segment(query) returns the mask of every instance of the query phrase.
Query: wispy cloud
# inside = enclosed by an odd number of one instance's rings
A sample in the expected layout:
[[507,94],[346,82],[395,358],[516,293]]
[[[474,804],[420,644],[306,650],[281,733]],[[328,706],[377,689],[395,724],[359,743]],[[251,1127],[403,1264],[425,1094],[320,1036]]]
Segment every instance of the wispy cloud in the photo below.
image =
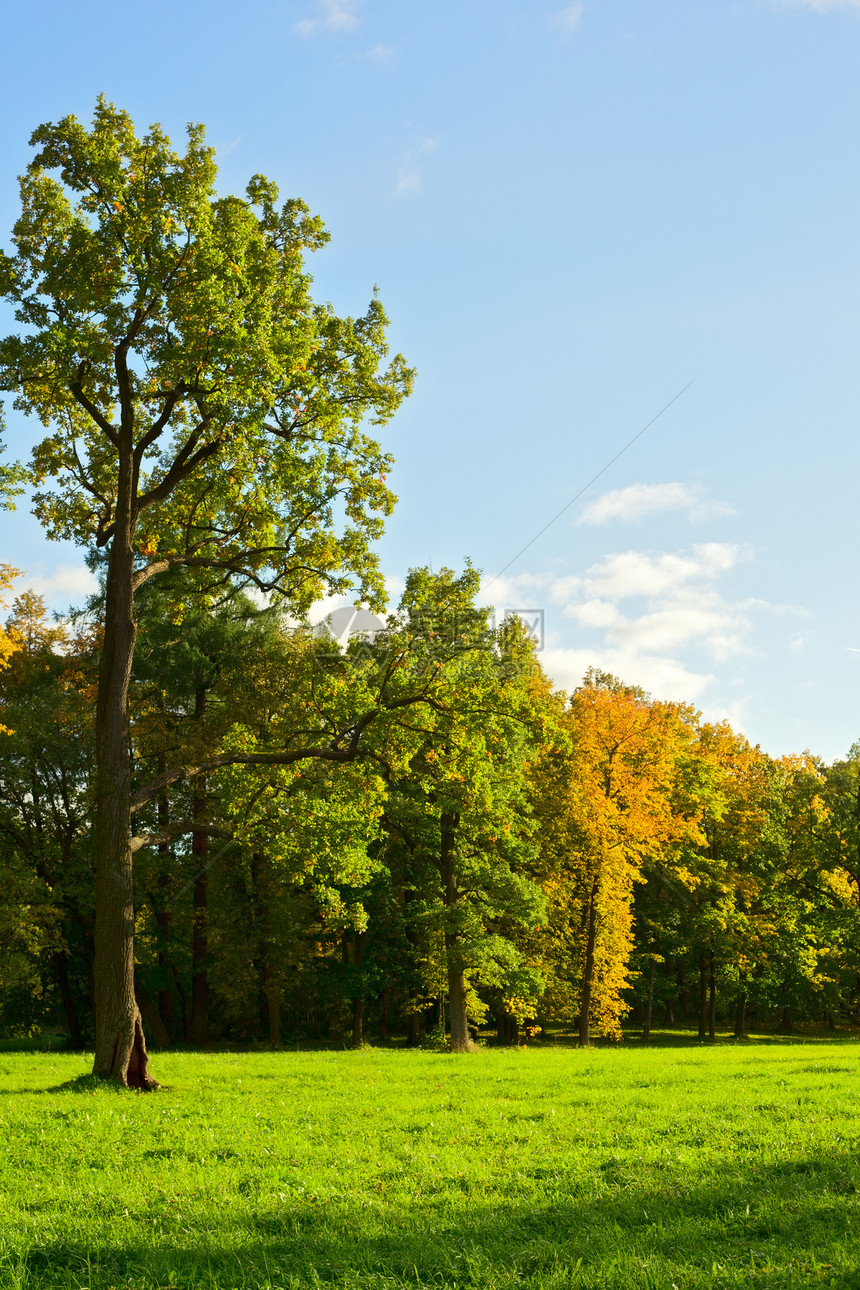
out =
[[16,595],[27,589],[45,597],[50,606],[57,607],[61,604],[64,609],[71,602],[79,602],[96,591],[98,584],[96,578],[85,565],[59,564],[49,574],[25,574],[16,580],[15,587]]
[[639,483],[604,493],[586,506],[578,520],[578,524],[601,525],[614,520],[635,521],[661,514],[680,512],[695,520],[708,519],[733,513],[733,508],[727,504],[707,498],[702,488],[677,482],[651,485]]
[[378,43],[368,49],[354,54],[346,61],[353,62],[366,62],[380,68],[393,67],[397,60],[397,52],[394,45],[382,43]]
[[574,3],[552,14],[549,20],[552,26],[567,36],[573,35],[579,27],[585,6],[583,3]]
[[429,137],[424,137],[404,152],[397,170],[396,194],[401,196],[420,193],[422,189],[422,179],[418,164],[420,158],[436,151],[439,145],[437,141]]
[[360,25],[357,11],[364,0],[317,0],[315,16],[304,18],[295,24],[294,30],[308,38],[320,33],[343,33],[355,30]]
[[751,598],[733,599],[721,590],[721,582],[751,556],[747,548],[731,543],[703,543],[679,552],[648,552],[633,550],[608,555],[577,576],[521,575],[487,585],[486,600],[511,610],[542,606],[546,612],[546,647],[541,660],[557,685],[568,690],[578,685],[585,670],[592,664],[642,686],[662,698],[695,701],[718,679],[720,666],[753,653],[757,615],[764,613],[806,614],[804,610]]

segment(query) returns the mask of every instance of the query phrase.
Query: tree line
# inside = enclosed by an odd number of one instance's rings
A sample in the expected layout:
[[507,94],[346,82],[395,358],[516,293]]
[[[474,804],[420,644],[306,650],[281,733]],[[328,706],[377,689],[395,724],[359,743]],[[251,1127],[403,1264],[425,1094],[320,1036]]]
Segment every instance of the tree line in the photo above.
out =
[[771,761],[730,730],[594,672],[569,700],[554,693],[517,621],[496,626],[477,602],[477,572],[414,570],[384,629],[342,648],[302,626],[314,602],[346,592],[379,614],[387,608],[374,543],[395,500],[387,482],[391,459],[376,437],[411,391],[415,372],[387,347],[385,313],[377,294],[355,319],[314,300],[305,259],[328,241],[322,221],[260,174],[238,195],[218,195],[214,154],[197,124],[179,153],[158,124],[139,137],[128,114],[100,97],[89,128],[71,116],[35,130],[10,252],[0,252],[0,296],[13,308],[18,329],[0,340],[0,387],[40,430],[27,463],[0,466],[0,502],[26,490],[48,537],[76,542],[99,577],[100,595],[64,624],[50,623],[37,596],[19,596],[1,638],[2,1024],[18,1030],[62,1016],[74,1043],[94,1041],[94,1073],[143,1089],[154,1087],[144,1032],[160,1043],[327,1034],[404,1031],[468,1050],[476,1027],[492,1019],[504,1039],[557,1023],[616,1037],[624,1010],[687,1012],[696,997],[703,1034],[730,1000],[741,1033],[752,1009],[837,1018],[856,1003],[856,758],[826,770],[809,757]]
[[[130,687],[132,783],[159,785],[136,814],[134,882],[135,997],[151,1044],[399,1040],[468,1050],[481,1031],[507,1043],[543,1033],[619,1038],[624,1020],[643,1029],[695,1022],[703,1039],[728,1024],[742,1037],[751,1021],[792,1030],[797,1022],[843,1025],[857,1014],[860,979],[860,748],[828,767],[810,755],[770,758],[724,723],[705,723],[690,705],[663,702],[594,669],[571,696],[554,691],[519,620],[493,627],[490,612],[477,606],[478,574],[415,570],[384,628],[340,645],[328,632],[297,624],[239,594],[205,605],[173,583],[147,593]],[[92,1042],[94,998],[94,708],[103,625],[100,598],[71,622],[51,622],[38,595],[15,599],[5,630],[7,657],[0,675],[0,920],[0,1023],[7,1035],[54,1027],[80,1046]],[[340,731],[379,711],[356,759],[281,761],[314,733]],[[206,775],[169,779],[165,766],[208,766]]]

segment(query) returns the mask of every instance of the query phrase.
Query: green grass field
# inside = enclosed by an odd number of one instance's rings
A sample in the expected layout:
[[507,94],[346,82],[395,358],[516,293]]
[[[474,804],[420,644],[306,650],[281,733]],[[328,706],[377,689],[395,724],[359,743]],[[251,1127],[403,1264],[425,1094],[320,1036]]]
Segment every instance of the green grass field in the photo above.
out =
[[845,1041],[705,1047],[692,1044],[661,1048],[489,1050],[470,1057],[390,1050],[247,1054],[156,1054],[153,1070],[169,1087],[147,1097],[93,1084],[84,1055],[0,1053],[0,1286],[77,1288],[246,1287],[608,1287],[612,1288],[860,1286],[860,1043]]

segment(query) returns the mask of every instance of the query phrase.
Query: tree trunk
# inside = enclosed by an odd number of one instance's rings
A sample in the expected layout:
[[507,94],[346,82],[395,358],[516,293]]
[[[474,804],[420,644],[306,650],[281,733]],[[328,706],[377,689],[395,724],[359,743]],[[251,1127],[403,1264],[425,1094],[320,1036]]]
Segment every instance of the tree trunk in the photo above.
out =
[[357,1049],[363,1047],[363,1026],[365,1007],[365,1000],[361,998],[355,998],[353,1001],[353,1017],[352,1040],[352,1047]]
[[[196,874],[193,890],[192,970],[191,1041],[193,1045],[205,1045],[209,1040],[208,943],[208,884],[207,879],[208,835],[195,831],[192,835],[192,861]],[[205,782],[202,781],[192,801],[192,818],[203,823],[207,804]],[[206,707],[206,688],[200,685],[195,692],[195,719],[202,722]]]
[[[365,1000],[362,994],[353,997],[353,1014],[352,1047],[359,1048],[363,1046],[363,1028],[365,1009]],[[353,943],[353,966],[360,967],[363,959],[364,946],[366,937],[364,933],[358,932],[355,937]],[[344,943],[348,959],[348,945],[345,936]]]
[[708,990],[707,959],[704,951],[701,951],[699,961],[699,1022],[698,1039],[703,1040],[707,1037],[708,1017]]
[[795,1027],[792,1008],[790,1005],[784,1005],[780,1029],[784,1033],[791,1034],[795,1034]]
[[165,1048],[169,1046],[170,1037],[153,1002],[141,986],[135,985],[135,998],[143,1020],[146,1025],[152,1044],[157,1048]]
[[[168,895],[171,885],[170,877],[167,868],[170,857],[170,844],[162,841],[158,846],[161,868],[158,879],[159,894],[156,921],[159,928],[159,944],[158,957],[160,984],[158,995],[158,1007],[160,1019],[168,1035],[172,1035],[174,995],[172,990],[167,983],[170,973],[171,966],[168,948],[171,934],[171,918],[168,906]],[[166,830],[169,823],[169,802],[166,793],[159,796],[157,810],[159,829]],[[158,773],[166,771],[166,759],[163,753],[158,757]]]
[[737,998],[735,1016],[734,1034],[736,1039],[743,1038],[746,1030],[746,1002],[747,998],[746,989],[742,988],[740,993]]
[[[131,837],[131,766],[127,696],[135,643],[132,582],[134,573],[130,505],[132,490],[131,450],[122,453],[117,499],[116,528],[111,544],[106,587],[104,633],[99,672],[96,712],[96,874],[94,980],[96,1036],[94,1074],[133,1087],[152,1090],[157,1084],[150,1075],[143,1029],[134,993],[134,912]],[[120,435],[130,438],[130,432],[123,428]]]
[[408,1030],[407,1043],[408,1047],[417,1047],[420,1042],[421,1033],[420,1032],[420,1018],[418,1012],[411,1012],[408,1018]]
[[84,1046],[81,1028],[69,982],[66,955],[60,952],[55,952],[52,957],[57,983],[59,988],[70,1039],[70,1047],[75,1050],[81,1050]]
[[651,1031],[652,1011],[656,964],[653,954],[650,960],[647,996],[645,1007],[645,1013],[642,1036],[643,1040],[649,1040]]
[[691,992],[686,977],[686,969],[684,963],[679,963],[676,970],[677,1000],[683,1019],[688,1017],[695,1011]]
[[459,899],[457,877],[454,868],[454,843],[458,817],[456,813],[445,811],[441,816],[440,868],[444,887],[443,898],[447,917],[445,935],[450,1026],[450,1047],[452,1052],[468,1052],[476,1049],[469,1033],[466,1008],[467,990],[462,954],[462,942],[457,926]]
[[715,957],[713,951],[710,955],[709,966],[709,998],[708,1007],[709,1039],[715,1040],[715,1022],[716,1000],[715,971]]
[[598,880],[596,876],[592,881],[587,917],[587,934],[580,1001],[580,1009],[578,1033],[578,1046],[587,1047],[590,1042],[590,1014],[593,989],[596,934],[596,911],[598,887]]

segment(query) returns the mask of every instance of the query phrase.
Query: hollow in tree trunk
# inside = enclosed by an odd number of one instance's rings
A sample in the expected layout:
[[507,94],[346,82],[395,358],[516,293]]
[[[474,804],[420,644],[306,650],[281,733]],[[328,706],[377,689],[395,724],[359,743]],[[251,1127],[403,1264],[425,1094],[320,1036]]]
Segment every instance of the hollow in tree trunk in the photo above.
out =
[[116,530],[112,543],[107,575],[103,645],[99,672],[96,719],[96,883],[94,953],[94,996],[96,1033],[94,1074],[134,1088],[151,1089],[157,1086],[149,1071],[143,1027],[134,992],[134,915],[132,853],[130,842],[131,774],[127,697],[135,640],[132,594],[133,560],[128,502],[131,490],[131,453],[122,457],[116,515]]

